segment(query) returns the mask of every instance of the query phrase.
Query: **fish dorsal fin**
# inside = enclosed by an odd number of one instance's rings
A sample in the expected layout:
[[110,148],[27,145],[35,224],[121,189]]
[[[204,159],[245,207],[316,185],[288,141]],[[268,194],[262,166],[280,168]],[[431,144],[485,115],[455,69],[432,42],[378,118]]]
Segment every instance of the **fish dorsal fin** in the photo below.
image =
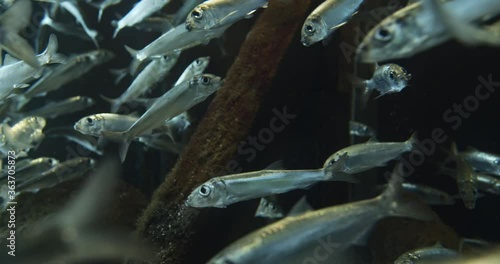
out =
[[292,207],[287,216],[296,216],[313,210],[312,206],[307,202],[306,196],[304,196]]
[[272,163],[264,169],[269,170],[280,170],[285,169],[284,165],[282,160],[278,160]]
[[372,137],[367,141],[365,142],[367,143],[378,143],[379,142],[376,137]]
[[8,65],[13,64],[19,61],[19,60],[13,57],[8,54],[6,54],[4,58],[3,65],[3,66],[7,66]]

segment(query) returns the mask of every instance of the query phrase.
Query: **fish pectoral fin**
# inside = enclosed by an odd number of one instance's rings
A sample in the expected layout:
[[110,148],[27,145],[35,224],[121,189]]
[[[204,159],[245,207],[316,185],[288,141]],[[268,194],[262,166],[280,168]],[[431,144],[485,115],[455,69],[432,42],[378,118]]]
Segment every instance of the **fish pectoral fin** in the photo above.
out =
[[229,13],[225,16],[220,19],[217,23],[218,24],[225,24],[223,23],[235,14],[237,13],[237,10],[236,10],[234,11],[233,11]]
[[438,19],[447,27],[453,37],[462,43],[468,45],[476,45],[483,44],[493,46],[500,46],[500,38],[491,32],[472,25],[459,19],[458,17],[454,16],[448,12],[438,0],[425,0],[423,3],[435,16]]

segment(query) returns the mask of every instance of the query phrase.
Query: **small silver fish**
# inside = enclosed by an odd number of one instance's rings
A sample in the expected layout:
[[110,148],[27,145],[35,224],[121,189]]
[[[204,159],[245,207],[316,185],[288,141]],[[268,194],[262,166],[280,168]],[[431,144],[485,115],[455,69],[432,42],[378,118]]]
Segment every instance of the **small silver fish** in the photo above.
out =
[[164,56],[176,52],[185,50],[202,44],[207,45],[211,39],[218,38],[224,33],[227,27],[216,28],[212,30],[196,31],[187,31],[183,25],[180,25],[165,33],[159,37],[142,49],[138,51],[127,47],[127,51],[138,60],[141,61],[154,57]]
[[435,261],[447,259],[451,257],[455,257],[459,256],[459,252],[455,250],[450,249],[443,247],[439,242],[435,245],[430,247],[421,248],[412,250],[405,253],[398,258],[393,264],[411,264],[426,263],[429,261]]
[[208,66],[210,62],[210,57],[200,57],[192,62],[184,71],[178,79],[174,85],[175,86],[185,81],[190,79],[195,76],[203,73]]
[[[369,32],[359,46],[356,54],[361,62],[375,62],[384,61],[401,58],[407,58],[448,41],[453,37],[451,32],[438,16],[431,10],[425,7],[425,1],[412,4],[396,12],[392,15],[386,18]],[[472,2],[465,0],[459,0],[455,1],[447,1],[443,3],[443,7],[462,21],[469,23],[480,20],[486,15],[491,14],[498,14],[500,11],[500,2],[493,0],[479,0]]]
[[83,14],[80,10],[76,1],[62,1],[60,4],[61,7],[70,13],[83,28],[86,33],[93,41],[96,47],[99,48],[99,44],[97,40],[98,35],[98,31],[91,29],[87,26],[87,22],[84,20],[86,20]]
[[164,121],[172,118],[188,110],[195,105],[203,101],[220,88],[224,81],[219,77],[209,74],[196,75],[191,79],[180,84],[172,88],[159,98],[155,102],[134,124],[122,132],[107,132],[103,133],[103,137],[116,141],[120,143],[120,158],[124,161],[130,142],[136,137],[142,134],[147,133],[158,127],[162,126]]
[[255,213],[255,217],[272,218],[270,219],[276,218],[280,218],[284,217],[284,210],[279,204],[277,200],[277,196],[275,195],[271,195],[273,196],[269,196],[261,198],[259,205]]
[[396,93],[400,92],[407,86],[408,82],[411,78],[411,74],[410,74],[402,67],[396,64],[392,64],[377,65],[376,69],[371,79],[362,81],[361,83],[364,88],[364,92],[367,97],[372,91],[376,90],[380,93],[375,99],[385,95],[385,94]]
[[137,138],[137,142],[138,141],[143,144],[147,147],[161,151],[165,151],[176,154],[181,154],[184,144],[179,142],[173,141],[170,136],[164,133],[156,133],[149,135],[144,135]]
[[102,16],[104,12],[107,8],[121,3],[123,1],[121,0],[105,0],[99,3],[94,3],[90,0],[85,1],[92,6],[98,9],[98,22],[100,22],[102,18]]
[[192,121],[188,113],[184,112],[169,120],[165,120],[165,126],[166,134],[175,142],[181,142],[189,128],[191,127]]
[[133,116],[129,115],[122,115],[111,113],[101,113],[93,115],[84,117],[75,123],[74,128],[77,131],[83,134],[97,137],[101,136],[103,131],[123,131],[127,129],[137,121],[138,117]]
[[95,101],[89,97],[80,96],[77,96],[69,98],[56,102],[52,102],[46,105],[39,108],[26,113],[25,116],[31,116],[35,115],[46,118],[55,118],[63,115],[70,114],[86,109],[94,105]]
[[[47,171],[60,162],[57,159],[48,157],[41,157],[29,161],[27,165],[21,166],[18,161],[15,165],[15,174],[10,176],[15,177],[16,184],[19,184],[23,182],[31,179]],[[0,175],[0,185],[7,184],[9,174],[8,171]]]
[[474,170],[481,172],[495,175],[500,176],[500,155],[495,154],[482,151],[469,147],[466,151],[460,152],[460,155],[473,166]]
[[186,19],[185,26],[188,31],[197,30],[206,30],[230,26],[238,21],[243,19],[262,7],[267,7],[268,0],[254,0],[250,1],[244,0],[209,0],[195,7],[188,15]]
[[140,0],[128,13],[115,24],[116,28],[112,38],[116,38],[117,34],[124,28],[133,26],[161,9],[171,1],[169,0]]
[[376,137],[376,133],[374,129],[365,124],[359,122],[353,121],[349,121],[349,127],[350,135],[353,135],[361,137],[367,137],[374,138]]
[[58,66],[49,73],[40,79],[34,84],[24,93],[16,98],[18,110],[22,108],[30,99],[38,95],[47,93],[58,89],[64,85],[72,81],[81,77],[98,65],[109,61],[115,56],[112,52],[105,50],[94,50],[68,59],[64,64]]
[[500,195],[500,179],[497,177],[484,174],[476,174],[477,180],[477,187],[480,191],[487,192],[493,194]]
[[[2,80],[0,83],[0,101],[12,95],[13,89],[27,87],[27,83],[34,79],[36,79],[40,77],[42,73],[42,69],[38,69],[34,68],[25,62],[24,61],[20,61],[9,63],[7,57],[2,67],[0,67],[0,79]],[[64,63],[66,59],[63,55],[57,53],[58,43],[55,35],[50,35],[46,49],[42,53],[36,56],[38,63],[43,66],[54,63]]]
[[[402,187],[405,191],[413,193],[417,195],[425,202],[430,205],[451,205],[455,204],[455,199],[451,196],[445,192],[435,188],[423,185],[405,182],[406,183],[402,183]],[[380,190],[385,189],[388,185],[380,185],[375,189]]]
[[18,0],[11,5],[0,17],[0,46],[13,56],[24,61],[29,65],[37,69],[41,67],[36,57],[35,51],[25,39],[18,35],[19,31],[27,27],[31,23],[32,5],[31,0]]
[[[51,18],[48,10],[44,8],[44,16],[40,22],[40,26],[38,34],[38,37],[41,38],[43,37],[43,30],[47,27],[49,27],[56,31],[67,35],[76,37],[82,40],[93,42],[99,40],[97,39],[95,40],[89,37],[83,28],[73,24],[65,23],[56,21]],[[100,36],[96,35],[96,39]]]
[[105,100],[111,103],[111,112],[116,113],[122,105],[133,100],[138,97],[149,92],[168,75],[170,71],[175,65],[179,57],[180,52],[173,54],[156,59],[153,60],[140,72],[127,89],[121,96],[115,99],[105,98],[107,97],[102,96]]
[[353,145],[340,150],[331,155],[325,162],[324,167],[326,169],[335,165],[342,155],[348,155],[344,162],[340,171],[350,174],[354,174],[377,167],[385,166],[387,162],[391,161],[399,156],[403,153],[408,152],[412,150],[417,139],[415,133],[406,142],[369,142]]
[[[427,208],[416,200],[403,196],[397,177],[393,177],[389,187],[383,194],[372,199],[334,206],[293,216],[288,217],[259,229],[247,235],[228,246],[206,263],[211,264],[236,263],[240,264],[251,263],[297,263],[307,256],[314,256],[315,251],[318,247],[318,241],[323,241],[329,251],[341,255],[345,250],[353,245],[366,245],[373,226],[380,220],[391,216],[412,218],[425,221],[434,219],[435,215]],[[336,263],[333,256],[328,253],[328,263]]]
[[477,176],[469,162],[466,161],[463,156],[458,153],[457,147],[454,141],[451,146],[451,153],[453,157],[456,162],[456,171],[455,178],[456,176],[458,190],[466,208],[469,209],[474,209],[476,201],[478,195],[477,188],[478,181]]
[[11,127],[6,123],[1,124],[0,133],[1,137],[0,140],[0,152],[6,156],[9,151],[15,151],[18,157],[22,157],[26,155],[27,150],[37,147],[45,137],[42,131],[46,124],[46,120],[41,117],[30,116],[25,118],[21,120]]
[[307,18],[302,27],[301,34],[301,41],[304,46],[309,46],[325,39],[340,27],[344,25],[357,11],[359,7],[365,0],[326,0],[313,11]]

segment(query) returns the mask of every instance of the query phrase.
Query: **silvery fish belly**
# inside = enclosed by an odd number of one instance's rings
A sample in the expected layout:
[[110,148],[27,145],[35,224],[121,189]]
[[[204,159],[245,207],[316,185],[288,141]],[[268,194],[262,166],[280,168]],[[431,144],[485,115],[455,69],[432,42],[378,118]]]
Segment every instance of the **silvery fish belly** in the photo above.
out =
[[5,123],[1,125],[2,138],[1,139],[1,150],[6,156],[9,150],[13,150],[20,154],[21,151],[23,157],[25,155],[24,151],[39,145],[45,136],[42,131],[46,124],[45,118],[31,116],[23,119],[11,127]]

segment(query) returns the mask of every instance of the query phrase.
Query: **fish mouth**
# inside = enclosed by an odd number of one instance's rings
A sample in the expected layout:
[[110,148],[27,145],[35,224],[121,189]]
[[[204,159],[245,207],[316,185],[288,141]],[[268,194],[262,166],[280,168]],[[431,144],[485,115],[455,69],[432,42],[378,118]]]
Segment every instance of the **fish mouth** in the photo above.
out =
[[304,38],[303,39],[302,37],[301,42],[303,45],[303,46],[308,47],[312,44],[311,42]]

